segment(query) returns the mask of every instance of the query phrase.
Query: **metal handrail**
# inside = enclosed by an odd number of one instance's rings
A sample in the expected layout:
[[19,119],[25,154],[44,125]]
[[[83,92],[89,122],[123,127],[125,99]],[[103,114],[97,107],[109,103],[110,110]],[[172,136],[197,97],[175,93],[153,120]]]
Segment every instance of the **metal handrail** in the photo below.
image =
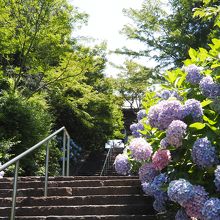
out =
[[[0,167],[0,171],[1,171],[7,168],[11,165],[15,163],[15,170],[14,174],[12,202],[11,213],[10,220],[14,220],[15,218],[16,199],[17,189],[17,184],[19,165],[19,161],[27,155],[35,150],[45,143],[47,143],[46,146],[45,168],[45,181],[44,192],[44,196],[47,197],[48,185],[48,175],[49,155],[49,141],[55,136],[62,131],[63,131],[63,161],[62,165],[63,167],[62,171],[62,175],[65,176],[65,166],[66,150],[67,152],[66,171],[66,176],[69,176],[69,172],[70,146],[70,137],[65,127],[61,127],[61,128],[50,135],[38,143],[14,158],[4,164]],[[67,138],[67,150],[66,147],[66,136]]]
[[109,149],[104,162],[102,170],[100,174],[100,176],[103,176],[103,174],[106,174],[108,169],[109,169],[110,164],[111,160],[110,162],[112,154],[114,146],[114,143],[112,148],[112,145]]

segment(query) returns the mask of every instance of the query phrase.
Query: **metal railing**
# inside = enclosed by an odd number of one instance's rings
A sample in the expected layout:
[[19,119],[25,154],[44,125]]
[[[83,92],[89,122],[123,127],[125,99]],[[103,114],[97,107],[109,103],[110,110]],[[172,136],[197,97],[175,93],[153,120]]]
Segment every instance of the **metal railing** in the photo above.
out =
[[[40,147],[42,145],[46,143],[46,147],[45,168],[45,181],[44,192],[44,196],[47,197],[48,187],[48,175],[49,155],[49,141],[59,133],[63,131],[63,152],[62,171],[62,175],[65,176],[69,176],[69,169],[70,149],[70,137],[65,127],[63,127],[53,133],[46,138],[22,153],[11,160],[4,164],[0,167],[0,171],[4,170],[13,164],[15,164],[15,169],[13,183],[13,184],[12,205],[11,210],[10,220],[14,220],[15,218],[16,199],[17,189],[18,172],[19,168],[19,161],[27,155],[32,152],[36,149]],[[67,153],[67,161],[66,158],[66,151]],[[67,137],[67,141],[66,143],[66,139]],[[65,170],[65,166],[66,164],[66,168]]]
[[107,173],[111,165],[111,160],[114,147],[114,143],[113,146],[110,147],[108,151],[104,162],[103,167],[101,171],[100,176],[107,175]]

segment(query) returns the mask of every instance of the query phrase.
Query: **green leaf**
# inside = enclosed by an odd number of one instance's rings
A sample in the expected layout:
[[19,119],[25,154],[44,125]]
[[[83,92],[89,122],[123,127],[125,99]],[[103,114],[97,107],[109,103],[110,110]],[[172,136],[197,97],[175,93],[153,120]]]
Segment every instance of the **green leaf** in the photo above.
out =
[[204,100],[201,104],[202,107],[204,107],[212,103],[214,101],[210,100]]
[[210,119],[206,116],[204,115],[203,117],[204,121],[208,122],[211,126],[212,125],[216,124],[216,122]]
[[169,71],[166,72],[168,77],[169,82],[173,83],[176,79],[176,74],[173,73],[175,72]]
[[192,48],[190,48],[189,51],[189,55],[192,60],[196,60],[197,54],[196,50]]
[[211,68],[215,69],[213,68],[216,68],[220,66],[220,63],[214,63],[216,64],[212,64],[211,67]]
[[205,126],[205,124],[203,123],[197,122],[192,124],[188,127],[193,128],[195,128],[197,130],[202,130]]

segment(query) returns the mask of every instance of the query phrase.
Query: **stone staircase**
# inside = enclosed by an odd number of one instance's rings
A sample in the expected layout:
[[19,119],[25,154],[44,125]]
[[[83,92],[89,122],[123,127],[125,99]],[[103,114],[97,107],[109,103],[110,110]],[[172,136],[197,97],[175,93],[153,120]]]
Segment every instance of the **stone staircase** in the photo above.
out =
[[[43,197],[44,177],[19,177],[18,182],[16,219],[45,220],[62,220],[72,219],[81,220],[94,220],[98,219],[107,220],[143,220],[156,220],[152,206],[152,199],[142,194],[140,186],[140,182],[137,177],[133,176],[129,177],[113,176],[74,176],[70,177],[49,177],[48,193],[48,197]],[[0,219],[9,219],[10,213],[12,189],[12,178],[6,177],[0,180]]]
[[[99,176],[101,172],[106,158],[107,153],[107,149],[106,151],[100,152],[92,152],[85,161],[81,167],[76,174],[79,176]],[[123,149],[121,148],[114,148],[111,155],[110,161],[109,168],[107,171],[107,175],[112,176],[116,176],[117,174],[115,171],[113,164],[115,159],[115,158],[118,154],[123,152]]]

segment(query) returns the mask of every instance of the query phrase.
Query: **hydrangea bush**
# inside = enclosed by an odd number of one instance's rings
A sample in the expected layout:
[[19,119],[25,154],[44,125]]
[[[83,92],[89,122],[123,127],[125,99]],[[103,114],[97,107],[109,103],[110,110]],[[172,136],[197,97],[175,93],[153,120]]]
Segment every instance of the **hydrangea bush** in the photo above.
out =
[[195,219],[202,220],[220,220],[220,201],[219,197],[220,187],[220,114],[220,61],[219,57],[220,51],[220,40],[213,39],[209,51],[201,47],[198,51],[191,49],[189,50],[190,59],[186,60],[183,68],[171,71],[167,71],[164,76],[166,81],[160,87],[160,92],[147,92],[145,99],[143,101],[143,109],[138,113],[137,123],[132,124],[130,128],[133,134],[133,138],[125,149],[120,163],[117,156],[115,163],[116,171],[120,174],[135,174],[139,175],[140,183],[145,194],[154,197],[153,207],[158,213],[175,212],[175,220]]

